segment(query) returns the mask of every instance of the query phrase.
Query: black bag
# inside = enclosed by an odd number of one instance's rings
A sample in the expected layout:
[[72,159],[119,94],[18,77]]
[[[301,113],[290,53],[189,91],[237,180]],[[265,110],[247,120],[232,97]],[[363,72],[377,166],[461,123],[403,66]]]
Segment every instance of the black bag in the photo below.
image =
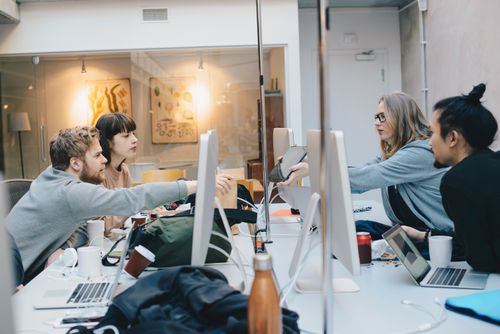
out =
[[[223,274],[212,268],[184,266],[167,268],[144,278],[115,298],[101,322],[93,330],[81,327],[69,329],[68,334],[93,334],[95,329],[114,327],[122,334],[218,333],[247,333],[247,313],[248,297],[231,288]],[[283,334],[299,333],[297,313],[282,307]],[[110,329],[103,332],[106,334],[115,333]]]

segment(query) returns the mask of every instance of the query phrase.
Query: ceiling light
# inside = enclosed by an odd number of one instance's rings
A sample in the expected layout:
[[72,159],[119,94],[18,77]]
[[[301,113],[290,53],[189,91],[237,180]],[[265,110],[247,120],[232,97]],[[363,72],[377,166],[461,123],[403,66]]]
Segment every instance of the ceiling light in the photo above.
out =
[[202,71],[204,70],[204,66],[203,59],[202,55],[200,55],[198,67],[198,70]]
[[83,58],[82,60],[81,69],[81,73],[84,74],[88,73],[87,72],[85,65],[85,62]]

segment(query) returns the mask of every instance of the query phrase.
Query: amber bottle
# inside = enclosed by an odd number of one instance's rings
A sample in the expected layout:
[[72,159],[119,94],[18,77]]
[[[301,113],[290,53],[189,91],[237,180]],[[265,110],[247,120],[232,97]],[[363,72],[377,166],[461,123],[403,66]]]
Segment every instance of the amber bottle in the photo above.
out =
[[255,277],[252,286],[248,302],[248,334],[278,334],[282,333],[282,323],[281,310],[279,301],[279,297],[273,277],[272,272],[272,259],[270,255],[261,253],[254,256],[254,265]]

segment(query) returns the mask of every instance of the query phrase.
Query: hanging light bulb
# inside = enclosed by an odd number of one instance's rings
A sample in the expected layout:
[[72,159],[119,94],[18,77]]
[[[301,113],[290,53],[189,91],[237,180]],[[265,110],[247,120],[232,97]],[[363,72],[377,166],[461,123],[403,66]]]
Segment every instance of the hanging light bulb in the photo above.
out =
[[87,72],[84,59],[82,59],[81,69],[81,73],[83,74],[86,74]]
[[203,57],[204,56],[200,55],[198,67],[198,70],[203,71],[204,69]]

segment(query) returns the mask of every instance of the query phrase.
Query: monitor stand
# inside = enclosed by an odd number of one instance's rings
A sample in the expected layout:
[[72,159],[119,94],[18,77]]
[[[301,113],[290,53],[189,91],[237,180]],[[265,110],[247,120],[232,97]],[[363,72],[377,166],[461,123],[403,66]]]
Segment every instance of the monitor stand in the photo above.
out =
[[[301,293],[318,293],[322,291],[322,287],[321,276],[322,278],[321,248],[316,246],[321,242],[318,227],[314,232],[310,232],[314,226],[319,226],[320,221],[320,195],[314,192],[310,198],[304,221],[290,267],[289,272],[289,277],[293,277],[298,274],[295,285],[295,289]],[[332,259],[335,262],[334,267],[339,274],[345,277],[333,277],[333,287],[334,293],[349,293],[361,291],[359,287],[350,276],[352,276],[344,267],[340,262]],[[307,254],[310,247],[314,247],[309,254]]]

